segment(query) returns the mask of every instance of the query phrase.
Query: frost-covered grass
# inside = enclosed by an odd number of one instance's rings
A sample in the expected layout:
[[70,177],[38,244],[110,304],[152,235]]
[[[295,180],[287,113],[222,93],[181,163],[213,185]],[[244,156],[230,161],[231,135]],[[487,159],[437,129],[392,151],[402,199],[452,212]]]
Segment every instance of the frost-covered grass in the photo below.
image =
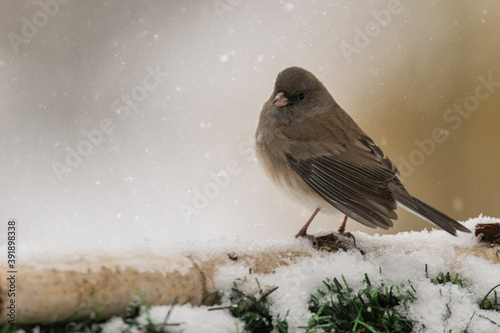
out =
[[[424,323],[416,321],[409,316],[411,308],[418,298],[419,292],[413,286],[410,280],[399,285],[386,285],[382,280],[379,285],[374,285],[366,274],[363,280],[364,287],[354,291],[345,277],[323,280],[320,288],[309,295],[308,308],[311,315],[305,326],[289,327],[288,321],[289,311],[283,316],[272,312],[272,302],[267,298],[280,287],[276,286],[261,286],[257,278],[252,278],[251,269],[247,277],[235,280],[224,306],[198,307],[186,306],[150,307],[144,303],[131,303],[126,312],[120,317],[115,317],[102,324],[98,316],[85,321],[60,324],[36,326],[4,327],[1,332],[14,332],[21,328],[34,332],[146,332],[150,333],[173,332],[275,332],[284,333],[298,331],[309,333],[318,332],[388,332],[439,331],[439,328],[426,327]],[[500,328],[500,323],[495,322],[495,312],[500,312],[500,293],[495,290],[500,288],[500,284],[492,288],[478,304],[477,316],[491,324],[492,328],[484,327],[471,328],[476,310],[460,330],[445,329],[444,332],[484,332],[492,332]],[[463,291],[461,298],[470,293],[467,284],[456,274],[439,272],[436,277],[431,278],[426,274],[430,284],[442,286],[435,298],[439,299],[454,286]],[[448,312],[443,318],[443,325],[453,315],[449,305],[451,299],[446,305]],[[175,321],[173,315],[176,311]]]
[[[365,253],[355,250],[334,253],[311,251],[312,256],[301,258],[287,266],[280,266],[269,274],[252,273],[251,268],[237,262],[219,268],[215,277],[215,286],[220,296],[217,305],[194,307],[188,304],[169,306],[154,306],[149,308],[146,304],[135,304],[126,316],[112,318],[102,323],[97,320],[63,326],[41,327],[42,332],[70,331],[71,327],[78,327],[78,332],[307,332],[472,332],[500,332],[500,265],[464,252],[457,258],[456,248],[468,249],[476,245],[477,240],[471,233],[453,237],[440,230],[434,230],[382,236],[353,232],[357,245]],[[261,251],[309,246],[305,240],[296,240],[291,238],[248,243],[222,242],[199,245],[199,250],[191,248],[192,255],[208,256],[208,248],[225,254],[232,250]],[[496,220],[481,217],[465,222],[472,231],[476,223],[492,222]],[[1,332],[10,332],[11,328],[4,328]]]
[[405,285],[398,286],[372,285],[367,274],[364,280],[366,287],[354,293],[345,279],[341,282],[336,278],[323,280],[324,288],[311,295],[311,299],[309,308],[314,315],[309,321],[308,332],[322,330],[332,332],[338,332],[368,330],[372,332],[412,332],[413,322],[400,312],[399,305],[404,306],[406,302],[413,300],[415,296]]

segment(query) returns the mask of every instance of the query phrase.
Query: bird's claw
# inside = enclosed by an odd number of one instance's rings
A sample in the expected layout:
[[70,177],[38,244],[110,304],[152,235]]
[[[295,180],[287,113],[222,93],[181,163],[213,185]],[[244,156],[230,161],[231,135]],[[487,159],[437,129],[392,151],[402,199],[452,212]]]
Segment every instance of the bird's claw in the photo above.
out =
[[306,234],[297,234],[295,238],[301,237],[305,238],[311,241],[313,245],[313,247],[319,250],[331,252],[335,252],[339,250],[346,250],[353,247],[348,243],[340,237],[352,238],[354,241],[354,246],[356,245],[354,236],[348,232],[343,234],[332,233],[318,237]]

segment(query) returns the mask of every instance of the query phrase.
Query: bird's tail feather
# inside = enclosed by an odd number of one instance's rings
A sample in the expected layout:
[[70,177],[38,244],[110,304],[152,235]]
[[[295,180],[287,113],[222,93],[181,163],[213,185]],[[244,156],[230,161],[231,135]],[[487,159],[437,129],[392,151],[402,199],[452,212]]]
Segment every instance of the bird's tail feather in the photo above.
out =
[[422,201],[412,196],[404,189],[399,189],[393,192],[394,198],[402,207],[419,216],[438,226],[451,234],[456,236],[456,230],[470,233],[471,231],[455,220]]

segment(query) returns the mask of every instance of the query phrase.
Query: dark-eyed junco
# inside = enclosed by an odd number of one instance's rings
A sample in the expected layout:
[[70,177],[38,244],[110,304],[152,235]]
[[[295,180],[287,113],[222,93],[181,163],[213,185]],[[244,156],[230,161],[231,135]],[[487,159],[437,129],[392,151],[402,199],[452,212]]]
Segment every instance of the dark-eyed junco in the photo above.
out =
[[256,133],[256,152],[268,175],[273,181],[289,190],[302,201],[310,204],[317,209],[296,236],[305,236],[309,224],[320,209],[327,211],[337,210],[347,215],[341,228],[342,233],[347,216],[369,227],[387,229],[393,226],[392,220],[397,220],[396,209],[398,205],[435,224],[455,236],[457,230],[464,232],[471,232],[455,220],[409,194],[397,177],[398,171],[396,167],[375,143],[358,126],[353,120],[336,102],[321,82],[311,73],[299,67],[289,67],[278,74],[272,96],[264,103]]

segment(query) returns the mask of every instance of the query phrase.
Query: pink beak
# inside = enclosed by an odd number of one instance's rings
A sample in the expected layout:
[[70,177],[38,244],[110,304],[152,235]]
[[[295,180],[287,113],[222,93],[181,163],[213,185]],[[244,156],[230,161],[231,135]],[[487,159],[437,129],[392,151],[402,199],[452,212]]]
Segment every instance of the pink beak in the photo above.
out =
[[273,100],[273,104],[280,107],[282,106],[286,106],[288,103],[288,99],[285,97],[283,92],[279,92],[275,97]]

